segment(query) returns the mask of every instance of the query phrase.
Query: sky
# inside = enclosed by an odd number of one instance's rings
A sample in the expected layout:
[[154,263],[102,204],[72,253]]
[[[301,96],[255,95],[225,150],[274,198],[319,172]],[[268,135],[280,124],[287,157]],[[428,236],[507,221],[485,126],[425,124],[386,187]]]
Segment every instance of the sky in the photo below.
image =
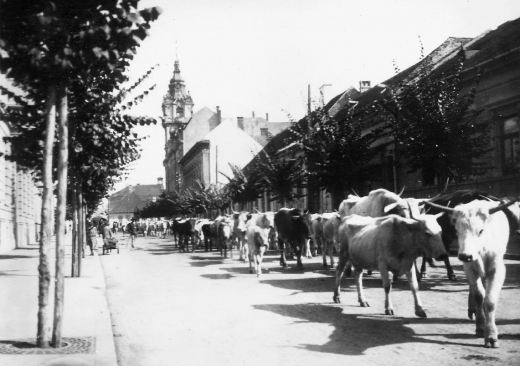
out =
[[[427,55],[449,37],[475,37],[508,21],[520,17],[520,1],[516,0],[228,0],[141,0],[139,9],[155,6],[161,7],[163,12],[157,21],[152,24],[149,37],[142,43],[129,69],[130,82],[135,81],[153,66],[159,64],[140,88],[144,89],[155,84],[155,88],[141,104],[131,110],[130,114],[157,117],[162,116],[161,103],[173,74],[174,60],[179,59],[181,73],[194,102],[194,113],[205,106],[215,111],[218,105],[224,117],[250,117],[254,111],[257,117],[264,117],[268,112],[270,122],[296,120],[305,116],[308,85],[311,85],[311,99],[318,104],[322,85],[326,102],[352,85],[358,89],[360,80],[368,80],[375,85],[395,75],[394,63],[403,70],[421,59],[421,43]],[[164,177],[164,129],[158,124],[154,126],[139,127],[137,131],[140,136],[149,136],[141,145],[141,159],[134,163],[128,178],[115,186],[116,191],[130,184],[155,184],[158,177]]]

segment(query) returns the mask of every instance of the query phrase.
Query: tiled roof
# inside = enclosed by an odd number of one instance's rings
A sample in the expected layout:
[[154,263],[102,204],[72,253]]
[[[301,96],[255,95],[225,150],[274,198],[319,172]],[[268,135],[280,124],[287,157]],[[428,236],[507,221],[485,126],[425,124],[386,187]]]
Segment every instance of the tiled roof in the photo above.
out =
[[131,192],[122,197],[121,199],[114,202],[110,202],[111,205],[114,204],[114,207],[110,209],[109,214],[128,213],[133,213],[137,209],[142,209],[148,202],[142,199],[135,193]]

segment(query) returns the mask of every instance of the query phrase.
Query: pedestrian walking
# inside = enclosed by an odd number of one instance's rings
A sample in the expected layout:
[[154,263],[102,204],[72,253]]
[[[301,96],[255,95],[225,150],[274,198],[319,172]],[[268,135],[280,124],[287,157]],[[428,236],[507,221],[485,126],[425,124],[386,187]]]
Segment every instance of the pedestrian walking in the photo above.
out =
[[87,245],[89,246],[91,253],[90,255],[93,256],[94,254],[94,250],[98,251],[97,250],[97,241],[98,233],[97,229],[95,225],[89,221],[87,221]]
[[130,242],[131,246],[131,249],[135,249],[134,243],[137,235],[137,229],[136,225],[138,225],[134,222],[137,220],[133,217],[132,216],[131,222],[127,225],[127,229],[129,236],[126,246],[128,249],[128,245]]
[[111,229],[107,220],[104,220],[103,224],[104,224],[102,231],[103,242],[106,249],[110,247],[109,238],[110,240],[113,236],[112,230]]

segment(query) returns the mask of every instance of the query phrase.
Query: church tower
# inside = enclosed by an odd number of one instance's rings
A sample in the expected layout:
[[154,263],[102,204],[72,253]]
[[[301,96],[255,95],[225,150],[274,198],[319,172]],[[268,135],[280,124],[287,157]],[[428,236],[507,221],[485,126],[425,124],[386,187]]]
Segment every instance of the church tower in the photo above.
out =
[[193,113],[193,108],[194,104],[189,92],[186,92],[185,82],[181,75],[179,65],[179,61],[175,59],[174,68],[174,72],[169,84],[168,92],[164,95],[162,104],[163,118],[162,126],[165,131],[165,148],[166,156],[164,162],[166,177],[166,192],[172,192],[179,189],[182,180],[181,171],[178,162],[182,157],[183,152],[182,139],[182,132],[185,126],[189,121]]

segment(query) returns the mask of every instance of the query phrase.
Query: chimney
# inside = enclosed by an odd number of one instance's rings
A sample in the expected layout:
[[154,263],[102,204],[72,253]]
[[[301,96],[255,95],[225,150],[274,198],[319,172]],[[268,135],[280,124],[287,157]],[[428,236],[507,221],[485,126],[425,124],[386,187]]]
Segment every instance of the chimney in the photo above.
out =
[[161,186],[162,189],[163,186],[163,179],[162,177],[158,177],[157,180],[157,184]]
[[360,83],[359,92],[362,93],[370,89],[371,88],[370,83],[372,82],[368,81],[361,81],[360,80],[359,85]]
[[252,114],[252,118],[255,118],[255,113],[253,110]]
[[266,115],[266,120],[269,121],[269,116],[267,112]]
[[221,121],[221,111],[219,106],[216,107],[217,113],[217,126],[220,125]]
[[242,117],[237,117],[237,124],[240,129],[244,130],[244,118]]

